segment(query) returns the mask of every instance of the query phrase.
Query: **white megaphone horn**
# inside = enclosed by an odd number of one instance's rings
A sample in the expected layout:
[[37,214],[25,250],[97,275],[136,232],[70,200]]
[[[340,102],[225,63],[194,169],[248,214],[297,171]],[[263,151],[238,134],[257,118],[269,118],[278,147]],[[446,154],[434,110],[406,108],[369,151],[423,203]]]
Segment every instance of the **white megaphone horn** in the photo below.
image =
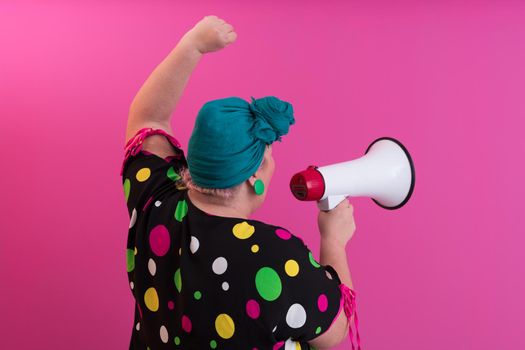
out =
[[290,189],[296,198],[303,201],[318,201],[318,207],[322,210],[330,210],[334,208],[348,196],[354,197],[359,196],[371,197],[375,203],[386,209],[398,209],[405,205],[411,196],[415,185],[415,171],[412,159],[406,148],[396,139],[389,137],[382,137],[371,143],[363,156],[357,159],[321,167],[311,166],[293,176],[290,182]]

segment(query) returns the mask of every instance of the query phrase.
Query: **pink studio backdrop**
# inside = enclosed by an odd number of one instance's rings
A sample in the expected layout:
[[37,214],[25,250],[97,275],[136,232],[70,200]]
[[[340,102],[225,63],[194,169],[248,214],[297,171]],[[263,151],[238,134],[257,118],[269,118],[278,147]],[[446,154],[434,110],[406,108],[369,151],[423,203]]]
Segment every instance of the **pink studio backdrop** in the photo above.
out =
[[[347,250],[358,299],[360,330],[365,349],[525,349],[523,332],[525,305],[523,211],[525,84],[525,6],[522,1],[404,1],[400,2],[290,1],[257,4],[243,1],[200,2],[92,1],[77,5],[68,1],[0,3],[0,100],[1,130],[0,273],[0,349],[127,349],[131,332],[133,303],[125,271],[125,246],[128,222],[120,174],[127,114],[131,100],[152,69],[166,56],[184,32],[206,14],[216,14],[235,25],[239,41],[225,50],[202,58],[173,117],[174,136],[186,147],[197,111],[206,100],[231,96],[249,97],[276,96],[293,103],[297,122],[274,150],[277,167],[267,201],[254,218],[290,228],[318,254],[318,239],[315,204],[295,201],[287,188],[291,175],[311,164],[325,165],[361,157],[371,141],[384,135],[400,139],[412,153],[417,173],[415,192],[407,206],[397,211],[385,211],[366,198],[354,198],[357,232]],[[348,339],[336,349],[349,349]]]

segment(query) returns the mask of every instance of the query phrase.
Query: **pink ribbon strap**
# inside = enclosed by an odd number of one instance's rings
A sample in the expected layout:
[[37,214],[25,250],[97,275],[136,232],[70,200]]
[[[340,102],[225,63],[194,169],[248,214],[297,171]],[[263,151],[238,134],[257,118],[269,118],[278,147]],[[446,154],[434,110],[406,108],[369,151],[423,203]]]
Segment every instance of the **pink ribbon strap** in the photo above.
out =
[[173,146],[177,148],[181,148],[180,143],[172,136],[167,133],[162,129],[142,128],[131,138],[128,141],[125,146],[125,156],[122,165],[120,174],[122,177],[123,173],[125,164],[129,157],[134,156],[142,149],[142,145],[146,137],[152,135],[158,134],[166,136]]
[[353,340],[353,332],[352,328],[351,319],[352,315],[354,315],[354,319],[356,336],[357,349],[359,350],[361,349],[360,344],[360,338],[358,328],[358,320],[356,308],[356,303],[355,301],[356,297],[356,293],[351,289],[342,283],[339,286],[341,292],[344,299],[344,308],[345,314],[349,322],[349,337],[351,342],[352,350],[355,350],[355,346]]

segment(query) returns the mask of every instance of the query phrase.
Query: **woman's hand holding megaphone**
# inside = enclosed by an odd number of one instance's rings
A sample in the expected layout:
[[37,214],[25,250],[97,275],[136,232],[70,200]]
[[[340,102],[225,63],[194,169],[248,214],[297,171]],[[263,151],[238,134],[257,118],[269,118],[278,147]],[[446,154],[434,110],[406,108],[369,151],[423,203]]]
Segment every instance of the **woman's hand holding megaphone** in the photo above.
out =
[[327,211],[320,210],[318,216],[318,225],[321,236],[323,240],[330,241],[344,247],[354,234],[356,227],[353,215],[353,206],[350,202],[348,197],[337,205],[334,209]]

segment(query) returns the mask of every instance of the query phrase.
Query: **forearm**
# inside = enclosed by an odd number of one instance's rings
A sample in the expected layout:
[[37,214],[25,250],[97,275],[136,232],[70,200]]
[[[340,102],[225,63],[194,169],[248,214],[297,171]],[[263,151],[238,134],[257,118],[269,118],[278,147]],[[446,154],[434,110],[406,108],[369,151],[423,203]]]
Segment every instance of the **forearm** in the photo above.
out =
[[345,246],[336,241],[328,239],[321,238],[320,247],[320,263],[323,265],[329,265],[333,267],[336,271],[342,283],[343,283],[353,290],[353,286],[352,282],[345,249]]
[[[336,241],[331,240],[329,239],[321,238],[321,244],[319,261],[323,265],[329,265],[333,267],[337,273],[341,282],[351,289],[354,289],[346,256],[345,246]],[[340,329],[339,336],[340,341],[338,343],[348,336],[348,323],[353,321],[354,315],[351,316],[350,320],[344,315],[340,315],[337,321],[337,325]]]
[[144,83],[136,95],[130,106],[129,119],[139,119],[158,122],[165,124],[169,124],[170,118],[182,94],[193,71],[200,60],[202,55],[190,39],[185,35],[165,59],[157,66]]

